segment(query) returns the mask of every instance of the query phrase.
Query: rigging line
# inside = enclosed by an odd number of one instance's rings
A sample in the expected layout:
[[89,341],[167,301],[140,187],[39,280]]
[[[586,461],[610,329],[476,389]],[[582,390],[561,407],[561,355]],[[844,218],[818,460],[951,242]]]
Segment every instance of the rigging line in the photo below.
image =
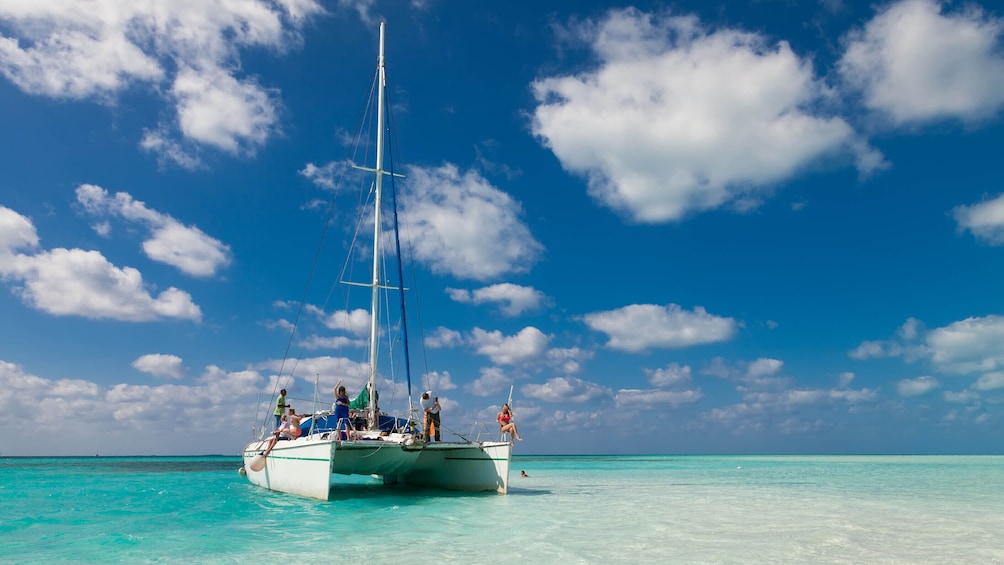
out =
[[[387,113],[390,130],[394,138],[394,142],[388,145],[388,159],[390,166],[391,191],[393,207],[394,231],[398,262],[398,273],[400,289],[403,330],[409,400],[411,397],[410,350],[405,313],[405,304],[403,262],[399,231],[400,227],[398,210],[396,176],[393,174],[395,170],[394,147],[400,145],[397,135],[397,128],[392,125],[396,123],[389,94],[387,94]],[[424,371],[423,384],[430,385],[428,361],[424,344],[425,340],[418,294],[417,274],[415,274],[414,257],[409,260],[413,285],[413,293],[418,319],[418,328],[421,338],[421,347],[423,355]]]
[[[338,181],[334,183],[335,192],[330,200],[328,208],[325,215],[321,235],[316,248],[307,280],[292,326],[279,371],[279,377],[273,386],[272,397],[281,388],[279,383],[281,381],[286,362],[289,358],[289,355],[300,319],[303,312],[312,280],[317,268],[325,240],[334,215],[335,207],[348,167],[342,167]],[[361,138],[362,125],[365,121],[365,117],[372,102],[373,85],[370,87],[370,102],[364,106],[357,119],[356,129],[357,133],[357,140]],[[358,150],[359,142],[347,150],[347,161],[354,156],[354,151]],[[379,71],[371,84],[375,85],[379,75]],[[289,382],[292,378],[292,370],[285,382]]]
[[411,398],[411,389],[412,383],[410,365],[410,349],[408,336],[406,310],[406,303],[399,228],[397,197],[397,186],[393,174],[394,170],[393,163],[393,152],[389,150],[390,155],[391,193],[394,241],[396,249],[398,288],[400,300],[401,320],[405,367],[408,397]]
[[[341,281],[351,280],[353,277],[352,272],[355,265],[355,256],[362,226],[366,219],[366,215],[362,212],[367,208],[369,200],[375,189],[372,182],[370,182],[369,190],[358,190],[359,198],[356,204],[356,210],[360,212],[355,214],[356,222],[348,248],[345,261],[342,266],[338,277],[332,284],[322,306],[322,311],[326,311],[331,298]],[[374,113],[372,110],[379,77],[379,73],[376,74],[372,83],[364,114],[361,118],[367,125],[363,126],[361,122],[356,132],[355,141],[352,146],[354,153],[348,161],[344,170],[346,175],[351,168],[350,164],[355,162],[363,145],[368,149],[362,151],[363,157],[363,165],[366,165],[366,157],[368,153],[370,135],[363,135],[363,131],[370,132],[373,128]],[[344,309],[348,313],[350,304],[351,285],[345,293]],[[360,185],[364,185],[363,178],[360,176]],[[351,333],[356,333],[354,328],[350,328]]]
[[[364,212],[369,208],[369,203],[375,196],[375,184],[370,180],[368,190],[358,190],[359,198],[356,204],[356,221],[348,247],[348,252],[337,279],[333,281],[321,310],[325,312],[337,287],[344,281],[354,280],[354,268],[357,262],[357,254],[361,250],[360,239],[363,226],[370,217]],[[361,165],[368,165],[367,159],[370,153],[372,135],[368,133],[373,130],[376,113],[374,110],[377,105],[374,101],[376,97],[380,76],[378,65],[373,78],[363,118],[367,125],[360,125],[356,134],[356,142],[352,145],[356,152],[348,165],[355,162],[362,153]],[[347,315],[347,326],[350,334],[359,334],[353,323],[353,317],[349,315],[354,285],[345,285],[343,308]],[[363,351],[364,359],[368,359],[368,351]],[[360,184],[365,185],[364,177],[360,176]],[[346,172],[353,168],[347,165]]]

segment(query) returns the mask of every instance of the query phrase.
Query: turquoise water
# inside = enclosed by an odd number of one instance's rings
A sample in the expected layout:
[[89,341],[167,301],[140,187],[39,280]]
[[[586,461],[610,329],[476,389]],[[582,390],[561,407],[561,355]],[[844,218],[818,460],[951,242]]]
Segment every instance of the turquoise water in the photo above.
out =
[[435,562],[456,563],[606,563],[1004,563],[1004,456],[820,456],[804,457],[700,456],[514,457],[510,495],[468,494],[378,485],[365,478],[346,479],[328,503],[274,493],[252,486],[237,475],[238,457],[64,458],[0,458],[0,562],[167,562],[235,563],[279,561],[335,563],[364,560],[368,563]]

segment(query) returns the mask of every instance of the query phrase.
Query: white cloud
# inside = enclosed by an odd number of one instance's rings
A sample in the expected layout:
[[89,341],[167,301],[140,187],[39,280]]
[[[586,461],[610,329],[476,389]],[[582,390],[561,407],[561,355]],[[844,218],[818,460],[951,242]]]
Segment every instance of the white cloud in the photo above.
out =
[[952,210],[952,214],[960,230],[969,230],[975,237],[992,245],[1004,245],[1004,193],[995,198],[969,206],[959,206]]
[[895,339],[885,340],[863,341],[857,348],[847,353],[851,358],[862,360],[877,358],[894,357],[902,356],[908,361],[914,361],[930,354],[926,346],[917,342],[921,340],[926,331],[924,324],[915,318],[909,318],[897,329]]
[[766,358],[760,358],[751,363],[747,369],[747,376],[752,379],[757,379],[777,375],[783,366],[783,361]]
[[566,375],[570,375],[580,371],[582,362],[593,358],[594,354],[592,351],[582,349],[578,347],[573,347],[569,348],[553,348],[548,350],[546,354],[548,365],[554,367],[558,371]]
[[943,3],[931,0],[905,0],[891,4],[860,29],[848,34],[846,51],[838,64],[839,71],[851,87],[862,92],[865,106],[886,116],[895,126],[949,118],[975,120],[992,116],[1004,103],[1004,59],[998,46],[1004,27],[1001,20],[988,17],[976,6],[969,4],[950,14],[942,13]]
[[440,326],[432,332],[426,335],[425,340],[425,346],[431,349],[450,348],[462,345],[463,339],[460,333],[454,330]]
[[268,92],[251,80],[239,81],[223,69],[199,69],[184,68],[179,71],[171,90],[176,105],[178,126],[185,137],[201,144],[210,145],[235,155],[245,150],[251,153],[258,147],[264,144],[274,128],[277,120],[275,103]]
[[143,250],[150,259],[173,266],[189,275],[201,277],[213,276],[232,261],[230,247],[209,236],[196,227],[185,226],[170,216],[147,208],[143,202],[134,200],[128,193],[118,192],[113,197],[102,187],[83,183],[76,190],[76,199],[88,213],[96,216],[113,215],[143,225],[151,232],[151,237],[143,242]]
[[1004,372],[997,371],[984,374],[979,377],[972,388],[982,391],[994,390],[1004,388]]
[[939,387],[940,383],[934,378],[930,376],[923,376],[913,379],[905,379],[898,381],[896,385],[897,393],[901,396],[907,397],[923,395]]
[[[30,419],[39,430],[46,432],[46,442],[40,442],[33,435],[15,434],[4,445],[4,452],[32,455],[92,455],[99,452],[103,455],[146,454],[190,454],[218,452],[221,442],[238,446],[247,440],[245,427],[218,427],[220,417],[252,418],[245,399],[262,390],[263,377],[255,371],[228,372],[209,366],[195,385],[166,384],[155,386],[144,386],[121,383],[104,386],[83,379],[50,379],[28,373],[19,366],[0,360],[0,387],[9,393],[0,398],[0,411],[6,424]],[[73,426],[65,426],[67,415],[73,415]],[[149,439],[155,433],[158,445],[151,445]],[[204,429],[216,429],[219,433],[205,434]]]
[[686,365],[682,366],[675,362],[664,368],[650,370],[646,369],[645,371],[649,376],[649,382],[653,387],[660,388],[669,388],[687,385],[691,382],[691,367]]
[[329,190],[333,190],[338,186],[338,182],[351,165],[350,163],[330,162],[319,167],[313,163],[308,163],[298,173],[303,176],[318,186]]
[[591,329],[608,334],[609,340],[606,347],[632,352],[636,352],[651,348],[681,348],[701,344],[727,341],[735,334],[736,324],[734,319],[711,315],[702,307],[697,307],[692,311],[683,310],[679,305],[673,304],[666,306],[646,304],[634,304],[616,310],[587,314],[582,319]]
[[896,356],[898,350],[891,347],[888,342],[875,340],[865,340],[857,347],[847,354],[852,358],[862,360],[877,358]]
[[330,329],[345,331],[358,336],[367,336],[371,330],[371,322],[372,318],[370,312],[364,309],[356,309],[351,311],[340,310],[333,312],[322,319],[322,323]]
[[32,249],[38,247],[40,241],[35,228],[30,219],[19,214],[11,209],[0,205],[0,260],[7,262],[13,260],[12,254],[16,250],[25,248]]
[[823,112],[831,96],[828,88],[814,77],[811,63],[796,56],[785,41],[772,46],[760,35],[724,28],[709,32],[695,18],[653,15],[631,8],[610,11],[600,23],[579,29],[600,63],[597,69],[576,75],[539,78],[531,85],[538,104],[533,115],[532,131],[558,157],[565,169],[588,178],[590,196],[637,222],[653,223],[678,220],[689,214],[731,204],[740,210],[753,208],[773,186],[794,176],[809,165],[829,156],[853,155],[864,174],[883,165],[882,157],[862,140],[842,118]]
[[188,148],[171,138],[168,132],[161,130],[145,130],[139,146],[144,150],[155,154],[162,166],[172,163],[184,169],[191,170],[201,168],[203,164],[196,151]]
[[681,405],[694,403],[700,400],[703,396],[700,390],[685,390],[681,391],[624,389],[616,392],[615,397],[615,403],[618,408],[636,409],[641,407],[648,408],[663,406],[677,407]]
[[844,389],[832,389],[827,392],[830,399],[837,400],[842,400],[852,404],[874,401],[878,395],[876,390],[864,388],[856,390]]
[[535,399],[551,402],[565,402],[582,403],[612,396],[612,391],[607,387],[593,383],[574,377],[557,377],[548,380],[545,384],[529,384],[521,387],[521,392],[525,395]]
[[[173,162],[190,169],[200,163],[191,148],[206,145],[231,153],[252,153],[277,129],[276,95],[250,77],[240,76],[240,49],[255,48],[282,52],[300,42],[298,34],[307,19],[325,12],[317,0],[268,0],[179,2],[93,0],[83,3],[40,2],[36,0],[6,0],[0,4],[0,20],[9,36],[0,35],[0,73],[26,93],[56,98],[91,99],[113,105],[120,94],[136,86],[149,86],[151,92],[162,93],[175,105],[175,121],[148,129],[140,146],[161,155],[162,162]],[[176,130],[183,142],[170,139]]]
[[534,238],[526,224],[521,221],[522,206],[506,193],[493,186],[475,171],[461,172],[452,163],[436,168],[409,168],[409,189],[402,196],[405,218],[417,260],[428,265],[433,271],[467,279],[486,280],[510,273],[526,272],[535,263],[543,248]]
[[838,375],[838,386],[842,388],[849,386],[855,377],[855,374],[852,372],[843,372]]
[[959,392],[947,391],[943,391],[943,397],[946,402],[962,404],[968,404],[979,400],[979,394],[968,390],[964,390]]
[[[283,379],[287,378],[291,371],[295,371],[294,376],[301,378],[300,382],[294,379],[290,382],[279,382],[279,387],[285,386],[291,393],[302,385],[301,396],[312,395],[314,378],[317,377],[320,390],[331,391],[338,379],[343,379],[351,397],[359,392],[368,379],[369,371],[368,362],[355,360],[344,357],[328,356],[317,356],[299,359],[292,366],[289,359],[284,362],[279,359],[270,360],[258,364],[253,368],[271,371],[282,375]],[[280,379],[277,375],[272,379]]]
[[180,357],[174,355],[160,354],[147,354],[136,359],[132,364],[134,368],[142,372],[150,374],[157,377],[162,377],[175,379],[179,379],[183,377],[185,371]]
[[1000,348],[1004,340],[1004,317],[992,315],[984,317],[971,317],[930,331],[927,336],[927,344],[930,348],[932,362],[942,370],[961,374],[1004,369],[1004,349]]
[[[733,430],[752,431],[762,431],[772,427],[784,433],[803,433],[817,429],[824,424],[816,416],[819,407],[830,406],[841,403],[852,409],[859,405],[874,402],[878,396],[877,391],[870,389],[817,389],[811,388],[789,389],[778,389],[779,381],[775,379],[767,383],[776,390],[766,390],[761,388],[764,383],[754,383],[751,387],[742,386],[737,388],[742,394],[742,402],[726,407],[714,408],[703,414],[702,419],[712,423],[733,426]],[[777,420],[778,414],[790,414],[789,419]]]
[[451,299],[457,302],[474,304],[499,303],[500,311],[507,316],[517,316],[525,312],[537,311],[547,300],[546,295],[532,287],[528,287],[509,283],[501,283],[470,291],[463,289],[448,288],[447,292]]
[[545,353],[549,338],[535,327],[530,326],[525,328],[515,335],[506,337],[499,331],[490,332],[479,328],[474,328],[470,340],[479,354],[486,355],[497,365],[516,365],[539,358]]
[[431,390],[435,393],[457,389],[458,387],[452,380],[451,374],[447,371],[439,372],[435,370],[424,375],[422,381],[421,388]]
[[0,206],[0,279],[10,284],[25,304],[54,315],[73,315],[98,319],[107,318],[125,321],[149,321],[161,318],[174,318],[200,321],[202,315],[198,306],[193,303],[189,294],[172,286],[155,297],[151,295],[138,270],[130,267],[119,268],[114,266],[100,252],[77,249],[56,248],[48,251],[39,251],[31,255],[16,253],[18,249],[26,247],[33,249],[38,246],[38,237],[34,227],[28,219],[7,208]]
[[466,391],[477,396],[484,397],[493,395],[503,391],[512,385],[512,379],[506,375],[504,371],[498,367],[481,368],[479,379],[478,378],[463,387]]
[[365,347],[369,341],[365,339],[354,339],[344,336],[325,336],[311,335],[300,341],[299,344],[306,349],[310,350],[325,349],[331,349],[336,350],[340,349]]

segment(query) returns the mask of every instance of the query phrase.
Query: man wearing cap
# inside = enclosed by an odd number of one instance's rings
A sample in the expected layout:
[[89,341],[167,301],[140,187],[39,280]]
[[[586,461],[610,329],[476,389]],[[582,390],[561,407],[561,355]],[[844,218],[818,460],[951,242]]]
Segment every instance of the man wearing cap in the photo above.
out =
[[425,426],[427,441],[434,438],[437,442],[441,440],[440,419],[440,408],[438,397],[432,398],[431,391],[426,391],[422,394],[420,402],[425,414]]

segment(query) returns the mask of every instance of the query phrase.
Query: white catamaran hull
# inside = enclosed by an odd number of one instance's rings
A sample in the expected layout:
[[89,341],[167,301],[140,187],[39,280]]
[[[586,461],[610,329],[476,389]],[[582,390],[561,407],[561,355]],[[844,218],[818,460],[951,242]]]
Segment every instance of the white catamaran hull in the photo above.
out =
[[507,442],[459,443],[446,442],[426,444],[420,442],[410,443],[406,439],[341,441],[320,438],[328,434],[277,442],[260,471],[255,471],[251,464],[255,457],[267,447],[267,441],[254,441],[243,449],[244,470],[250,483],[273,490],[324,500],[328,499],[334,475],[378,475],[388,484],[398,483],[464,491],[491,491],[507,494],[512,445]]

